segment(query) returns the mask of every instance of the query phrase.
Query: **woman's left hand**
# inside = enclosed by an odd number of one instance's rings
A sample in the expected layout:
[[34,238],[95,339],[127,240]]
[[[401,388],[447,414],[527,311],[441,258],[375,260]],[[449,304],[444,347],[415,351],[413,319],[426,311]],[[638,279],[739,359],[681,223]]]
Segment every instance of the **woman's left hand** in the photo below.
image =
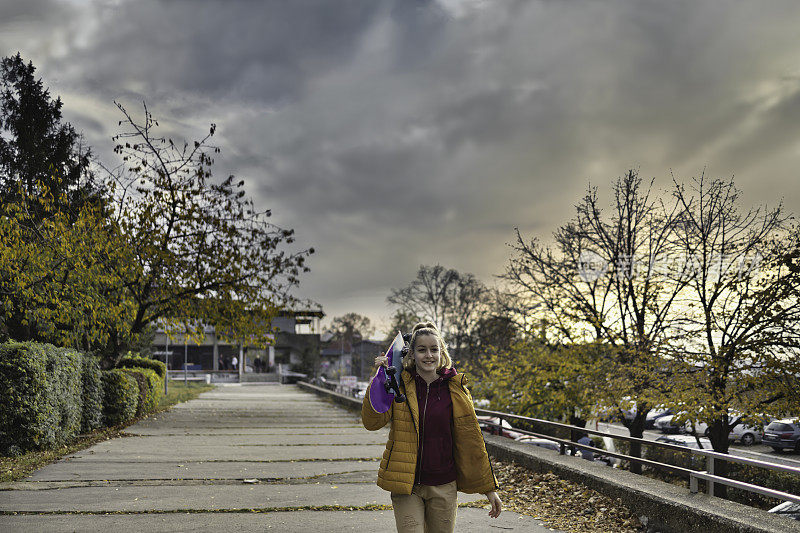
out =
[[491,509],[488,515],[492,518],[496,518],[500,515],[502,508],[502,503],[499,497],[495,491],[490,491],[485,494],[491,505]]

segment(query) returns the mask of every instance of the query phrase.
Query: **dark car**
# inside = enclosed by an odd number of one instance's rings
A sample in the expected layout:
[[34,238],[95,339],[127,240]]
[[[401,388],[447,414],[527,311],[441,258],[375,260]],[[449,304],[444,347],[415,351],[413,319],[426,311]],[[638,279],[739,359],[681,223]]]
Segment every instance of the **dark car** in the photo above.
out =
[[771,422],[765,429],[762,440],[763,444],[770,446],[776,451],[786,449],[790,449],[800,453],[800,424],[793,419],[784,419]]

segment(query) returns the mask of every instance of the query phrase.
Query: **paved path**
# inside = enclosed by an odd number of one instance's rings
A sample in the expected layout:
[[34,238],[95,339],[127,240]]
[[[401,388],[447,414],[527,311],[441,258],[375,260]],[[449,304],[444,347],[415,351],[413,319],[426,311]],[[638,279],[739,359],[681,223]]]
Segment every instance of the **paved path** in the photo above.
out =
[[[106,441],[39,470],[24,481],[0,485],[0,531],[218,531],[295,531],[299,532],[394,531],[394,522],[388,494],[374,485],[380,457],[388,431],[366,432],[355,414],[292,386],[274,385],[221,386],[199,398],[142,421],[125,430],[129,436]],[[485,509],[459,508],[457,527],[458,532],[514,531],[541,532],[552,531],[531,518],[504,511],[498,520],[490,520]],[[473,501],[482,497],[459,495],[459,502]]]

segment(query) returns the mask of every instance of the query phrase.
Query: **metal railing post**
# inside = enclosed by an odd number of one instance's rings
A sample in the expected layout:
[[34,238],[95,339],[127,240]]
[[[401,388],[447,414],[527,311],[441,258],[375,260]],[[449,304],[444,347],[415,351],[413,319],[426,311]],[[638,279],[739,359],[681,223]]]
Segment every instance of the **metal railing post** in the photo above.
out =
[[[707,473],[711,475],[715,475],[715,459],[713,456],[709,456],[706,460],[707,469]],[[714,496],[714,482],[710,480],[707,480],[707,492],[709,496]]]

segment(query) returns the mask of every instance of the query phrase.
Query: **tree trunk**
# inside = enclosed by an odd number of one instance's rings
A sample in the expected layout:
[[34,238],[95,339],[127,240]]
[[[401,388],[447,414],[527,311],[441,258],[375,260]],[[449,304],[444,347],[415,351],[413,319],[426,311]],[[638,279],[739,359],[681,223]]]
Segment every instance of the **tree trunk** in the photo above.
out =
[[[575,426],[585,428],[587,420],[573,413],[569,418],[569,424]],[[570,432],[570,441],[577,442],[580,438],[585,433],[579,430],[572,429]]]
[[[637,409],[637,414],[629,424],[628,427],[630,436],[636,438],[642,438],[643,434],[645,421],[648,411],[642,411]],[[637,458],[641,458],[641,443],[637,442],[630,442],[630,450],[629,455]],[[630,467],[630,471],[637,474],[642,474],[642,464],[631,462]]]
[[[730,432],[728,425],[722,420],[715,420],[709,428],[708,435],[711,441],[714,452],[727,454],[729,451],[729,441],[728,437]],[[729,463],[715,458],[714,463],[714,475],[726,477],[729,471]],[[727,486],[722,484],[714,484],[714,496],[722,498],[727,498]]]

